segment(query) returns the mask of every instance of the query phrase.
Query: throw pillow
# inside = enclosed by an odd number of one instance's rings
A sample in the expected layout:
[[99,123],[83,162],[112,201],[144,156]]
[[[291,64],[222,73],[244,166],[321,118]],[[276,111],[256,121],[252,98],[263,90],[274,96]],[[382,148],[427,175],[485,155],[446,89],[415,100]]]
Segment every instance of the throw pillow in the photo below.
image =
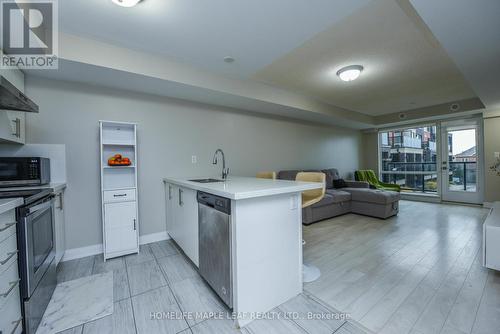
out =
[[337,180],[333,180],[333,186],[335,189],[344,188],[348,187],[347,182],[346,184],[345,180],[341,179],[335,179]]

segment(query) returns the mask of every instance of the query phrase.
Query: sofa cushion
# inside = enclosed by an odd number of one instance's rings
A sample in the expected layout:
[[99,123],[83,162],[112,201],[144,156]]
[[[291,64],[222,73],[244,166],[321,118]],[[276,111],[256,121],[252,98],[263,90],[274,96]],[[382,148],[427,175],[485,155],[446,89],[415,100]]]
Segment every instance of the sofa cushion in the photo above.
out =
[[350,193],[352,201],[364,202],[380,204],[389,204],[400,200],[400,193],[392,191],[379,190],[375,189],[357,188],[343,188],[342,190]]
[[333,188],[333,180],[336,180],[340,178],[339,174],[337,169],[333,168],[329,169],[324,169],[320,171],[326,174],[326,188],[329,189]]
[[341,190],[331,189],[327,189],[326,192],[326,194],[331,195],[333,198],[333,202],[331,203],[337,203],[341,202],[350,201],[351,199],[351,194],[348,192]]
[[325,206],[333,205],[336,204],[338,199],[330,194],[326,193],[322,200],[321,201],[316,203],[311,206],[313,209]]

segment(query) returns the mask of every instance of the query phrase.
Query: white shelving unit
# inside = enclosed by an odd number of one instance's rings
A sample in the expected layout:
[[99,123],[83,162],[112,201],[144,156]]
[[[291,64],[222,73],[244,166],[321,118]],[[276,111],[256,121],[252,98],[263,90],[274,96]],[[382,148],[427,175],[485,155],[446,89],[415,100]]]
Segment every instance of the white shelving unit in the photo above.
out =
[[[137,177],[137,123],[106,121],[100,121],[100,150],[101,186],[104,260],[125,255],[139,252],[139,231],[138,208]],[[108,159],[118,153],[130,159],[132,164],[128,166],[108,166]]]

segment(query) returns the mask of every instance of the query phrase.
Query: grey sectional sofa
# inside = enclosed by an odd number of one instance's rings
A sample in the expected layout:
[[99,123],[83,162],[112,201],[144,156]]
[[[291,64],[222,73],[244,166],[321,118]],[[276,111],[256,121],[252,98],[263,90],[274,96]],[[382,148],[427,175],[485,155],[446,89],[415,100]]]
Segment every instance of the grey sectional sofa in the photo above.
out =
[[333,180],[341,179],[336,168],[322,170],[287,170],[279,172],[277,178],[287,180],[295,180],[296,174],[303,171],[308,172],[323,172],[326,176],[326,193],[324,198],[319,202],[309,207],[303,209],[303,224],[308,225],[326,219],[345,214],[350,212],[385,219],[398,214],[400,195],[398,192],[370,189],[368,183],[357,181],[346,181],[348,188],[333,189]]

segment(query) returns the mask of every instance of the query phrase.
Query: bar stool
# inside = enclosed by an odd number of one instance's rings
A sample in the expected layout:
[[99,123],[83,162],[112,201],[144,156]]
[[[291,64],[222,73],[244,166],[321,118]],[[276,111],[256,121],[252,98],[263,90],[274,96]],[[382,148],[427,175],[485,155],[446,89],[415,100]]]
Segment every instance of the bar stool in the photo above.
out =
[[267,179],[271,179],[275,180],[276,178],[276,172],[272,171],[265,171],[261,172],[258,172],[256,176],[258,178]]
[[[322,183],[323,187],[320,189],[309,190],[302,192],[302,208],[305,208],[314,204],[321,201],[325,195],[326,189],[325,190],[326,177],[324,173],[308,172],[301,172],[296,175],[296,181],[315,182]],[[306,283],[312,282],[316,280],[321,276],[321,272],[316,266],[310,265],[303,263],[303,282]],[[306,243],[305,240],[302,240],[303,247]]]

